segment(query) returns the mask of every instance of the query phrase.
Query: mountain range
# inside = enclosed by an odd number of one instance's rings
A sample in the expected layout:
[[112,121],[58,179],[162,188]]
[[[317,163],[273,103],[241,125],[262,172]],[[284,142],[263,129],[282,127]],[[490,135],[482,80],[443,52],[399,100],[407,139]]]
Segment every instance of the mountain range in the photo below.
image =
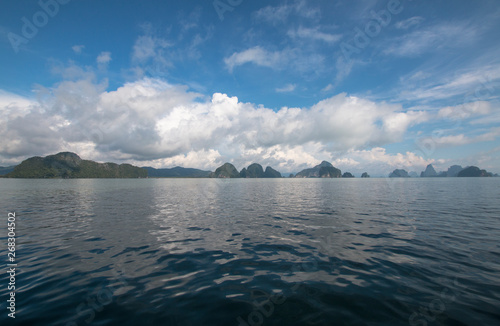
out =
[[[5,167],[0,167],[0,177],[9,178],[143,178],[147,177],[160,178],[282,178],[281,173],[269,166],[264,169],[260,164],[254,163],[238,172],[234,165],[230,163],[226,163],[217,168],[214,172],[191,168],[176,167],[170,168],[137,167],[129,164],[103,163],[81,159],[77,154],[69,152],[63,152],[45,157],[32,157],[15,166]],[[430,163],[425,170],[421,172],[420,177],[485,177],[498,176],[474,166],[463,168],[458,165],[451,166],[447,171],[437,172]],[[289,177],[302,178],[355,178],[350,172],[343,173],[326,160],[311,168],[307,168]],[[388,176],[392,178],[398,178],[419,177],[415,172],[409,173],[403,169],[396,169]],[[366,171],[360,176],[365,179],[370,177]]]

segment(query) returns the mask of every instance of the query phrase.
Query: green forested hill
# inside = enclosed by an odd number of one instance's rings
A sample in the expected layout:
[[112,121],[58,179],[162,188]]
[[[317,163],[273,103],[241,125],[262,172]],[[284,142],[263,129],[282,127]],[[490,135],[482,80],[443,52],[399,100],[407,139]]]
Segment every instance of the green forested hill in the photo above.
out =
[[12,178],[143,178],[147,177],[147,170],[127,164],[103,163],[99,163],[88,160],[83,160],[76,154],[69,152],[63,152],[57,154],[44,157],[33,157],[26,160],[14,168],[12,172],[8,173],[5,177]]

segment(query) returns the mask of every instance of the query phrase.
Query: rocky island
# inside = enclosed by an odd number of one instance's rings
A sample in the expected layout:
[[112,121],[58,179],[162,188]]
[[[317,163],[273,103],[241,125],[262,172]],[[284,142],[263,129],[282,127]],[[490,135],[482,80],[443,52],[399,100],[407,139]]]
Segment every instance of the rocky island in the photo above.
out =
[[471,166],[462,170],[458,173],[457,177],[493,177],[493,174],[483,169],[481,169],[475,166]]
[[241,178],[240,174],[234,166],[230,163],[225,163],[225,164],[219,167],[215,170],[215,172],[210,173],[209,177],[212,178]]
[[312,168],[305,169],[295,175],[295,178],[341,178],[342,174],[341,170],[336,168],[330,163],[326,161],[322,161],[320,164]]
[[259,163],[254,163],[238,172],[236,168],[230,163],[226,163],[220,167],[216,169],[216,171],[209,174],[209,178],[280,178],[282,177],[281,173],[275,170],[268,165],[264,171],[263,167]]
[[426,170],[421,173],[420,177],[491,177],[495,176],[492,173],[474,166],[470,166],[465,168],[459,165],[454,165],[448,168],[448,170],[437,173],[431,163],[426,168]]
[[391,178],[409,178],[410,176],[406,170],[402,169],[396,169],[388,176]]
[[[176,167],[170,168],[137,167],[130,164],[100,163],[94,161],[81,159],[77,154],[70,152],[62,152],[57,154],[44,157],[35,156],[27,159],[17,166],[0,167],[0,178],[136,178],[144,178],[148,177],[157,178],[283,178],[282,174],[268,165],[265,170],[261,164],[253,163],[239,172],[233,164],[226,163],[217,168],[214,172],[192,168]],[[498,175],[471,165],[463,169],[460,165],[451,165],[447,171],[437,172],[431,163],[420,174],[421,178],[438,177],[498,177]],[[323,160],[319,165],[305,169],[295,174],[286,174],[293,178],[354,178],[353,174],[349,172],[342,173],[340,169],[336,168],[330,163]],[[388,175],[392,178],[402,178],[419,177],[418,173],[412,172],[408,173],[405,169],[396,169]],[[369,174],[365,171],[360,178],[370,178]]]

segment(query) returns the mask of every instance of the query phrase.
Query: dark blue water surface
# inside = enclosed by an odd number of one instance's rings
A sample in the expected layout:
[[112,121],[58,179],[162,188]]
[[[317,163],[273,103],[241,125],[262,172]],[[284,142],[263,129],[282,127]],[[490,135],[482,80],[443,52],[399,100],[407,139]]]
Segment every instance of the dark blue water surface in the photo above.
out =
[[73,180],[22,180],[0,179],[0,212],[4,231],[0,232],[2,263],[7,271],[7,214],[14,211],[17,216],[16,319],[9,319],[7,307],[9,275],[3,272],[0,278],[0,325],[330,325],[500,325],[500,178],[431,178],[427,179],[246,179],[225,180],[203,179]]

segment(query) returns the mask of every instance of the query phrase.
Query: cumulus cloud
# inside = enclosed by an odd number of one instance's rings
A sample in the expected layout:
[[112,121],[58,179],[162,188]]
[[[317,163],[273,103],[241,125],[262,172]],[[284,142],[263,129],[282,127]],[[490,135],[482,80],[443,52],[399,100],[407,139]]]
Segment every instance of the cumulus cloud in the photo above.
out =
[[20,110],[17,114],[21,114],[26,111],[27,108],[34,103],[33,101],[24,97],[1,90],[0,91],[0,108],[2,108],[2,113],[7,111],[16,115],[16,110]]
[[409,127],[428,120],[427,113],[414,111],[404,112],[399,105],[380,103],[342,94],[324,100],[309,108],[282,108],[277,111],[253,104],[240,102],[238,98],[219,93],[214,94],[208,98],[190,91],[185,86],[173,85],[163,80],[146,78],[127,84],[113,91],[106,91],[106,84],[95,84],[89,79],[63,82],[46,92],[52,95],[43,101],[14,102],[10,100],[1,101],[5,114],[0,119],[0,136],[4,140],[0,145],[0,159],[48,154],[61,150],[72,150],[89,154],[94,158],[104,157],[108,160],[142,162],[157,166],[165,164],[209,168],[214,168],[225,161],[233,161],[244,166],[251,161],[255,161],[291,171],[317,163],[323,159],[331,157],[332,152],[344,153],[400,141]]
[[24,98],[1,90],[0,95],[0,107],[2,114],[0,120],[0,137],[2,140],[0,143],[0,157],[5,163],[9,164],[20,163],[16,158],[31,155],[37,155],[56,150],[60,139],[51,127],[60,123],[58,117],[45,114],[36,101]]

